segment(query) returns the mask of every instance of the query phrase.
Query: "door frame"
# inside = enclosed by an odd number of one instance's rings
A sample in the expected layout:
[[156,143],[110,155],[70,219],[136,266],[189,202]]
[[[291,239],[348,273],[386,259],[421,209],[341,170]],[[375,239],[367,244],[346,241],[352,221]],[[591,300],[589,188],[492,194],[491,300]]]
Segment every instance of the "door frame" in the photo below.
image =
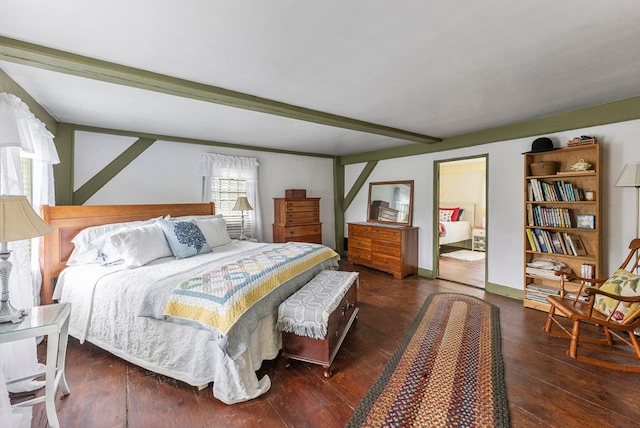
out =
[[[441,164],[455,162],[464,160],[484,158],[485,162],[485,194],[484,198],[485,212],[485,257],[484,262],[485,266],[484,273],[484,289],[486,289],[488,274],[489,242],[488,224],[489,216],[489,157],[488,153],[479,154],[460,157],[435,160],[433,169],[434,173],[433,184],[434,182],[433,195],[433,224],[432,228],[434,237],[438,238],[439,234],[439,218],[440,196],[440,168]],[[437,279],[440,274],[439,264],[440,252],[439,239],[433,239],[433,260],[432,264],[433,268],[433,277]]]

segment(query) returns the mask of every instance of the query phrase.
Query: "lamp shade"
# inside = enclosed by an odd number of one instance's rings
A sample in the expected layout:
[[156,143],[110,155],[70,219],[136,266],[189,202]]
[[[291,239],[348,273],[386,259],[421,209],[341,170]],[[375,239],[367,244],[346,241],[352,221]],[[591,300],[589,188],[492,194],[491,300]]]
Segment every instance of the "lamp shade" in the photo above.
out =
[[42,219],[33,209],[25,196],[13,196],[0,196],[0,241],[2,243],[33,238],[53,232],[55,230],[45,222]]
[[253,210],[253,209],[248,200],[247,197],[238,197],[236,201],[235,205],[232,210],[232,211],[236,211]]
[[640,187],[640,163],[631,163],[625,165],[618,179],[615,184],[616,187]]

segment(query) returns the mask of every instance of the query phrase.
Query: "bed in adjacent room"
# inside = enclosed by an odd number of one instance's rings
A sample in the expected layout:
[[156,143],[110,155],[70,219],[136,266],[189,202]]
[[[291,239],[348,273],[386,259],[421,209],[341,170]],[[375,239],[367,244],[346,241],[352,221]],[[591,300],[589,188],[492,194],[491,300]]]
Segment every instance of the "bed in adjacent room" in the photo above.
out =
[[[323,269],[337,269],[338,254],[323,245],[301,243],[269,244],[230,240],[224,219],[214,214],[214,205],[208,204],[121,205],[107,206],[43,206],[43,217],[56,231],[43,239],[41,262],[43,275],[43,303],[53,300],[72,303],[69,333],[82,342],[88,341],[136,365],[199,387],[213,383],[213,395],[228,405],[256,398],[268,390],[271,382],[267,375],[258,380],[256,373],[263,361],[277,357],[281,346],[280,332],[275,328],[278,305]],[[52,279],[57,279],[54,290]]]
[[466,202],[442,202],[439,211],[439,245],[451,245],[472,239],[472,229],[475,224],[475,204]]

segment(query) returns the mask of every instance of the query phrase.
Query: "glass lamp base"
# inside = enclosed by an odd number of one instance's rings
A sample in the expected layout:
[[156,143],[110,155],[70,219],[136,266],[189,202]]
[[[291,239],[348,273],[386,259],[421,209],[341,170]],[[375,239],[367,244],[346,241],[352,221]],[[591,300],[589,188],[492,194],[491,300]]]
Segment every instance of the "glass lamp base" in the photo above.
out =
[[0,301],[0,323],[8,322],[17,323],[21,322],[26,315],[27,314],[26,310],[22,309],[18,310],[13,307],[8,300],[6,301]]

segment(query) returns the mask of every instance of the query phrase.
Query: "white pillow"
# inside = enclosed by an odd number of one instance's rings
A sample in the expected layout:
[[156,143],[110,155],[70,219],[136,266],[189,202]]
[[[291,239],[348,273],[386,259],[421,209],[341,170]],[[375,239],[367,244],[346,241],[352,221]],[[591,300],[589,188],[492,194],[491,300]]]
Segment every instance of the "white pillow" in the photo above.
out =
[[84,264],[94,263],[98,262],[98,252],[101,248],[104,241],[98,246],[92,244],[92,242],[117,230],[126,227],[130,227],[139,224],[144,223],[144,221],[135,221],[131,222],[114,223],[88,227],[79,232],[71,241],[75,246],[67,262],[69,266]]
[[150,262],[159,258],[172,256],[172,252],[166,239],[162,228],[156,223],[121,229],[109,236],[108,240],[111,246],[116,250],[126,266],[131,267],[135,267],[142,266]]
[[195,218],[195,222],[202,232],[207,242],[212,249],[218,246],[225,245],[232,242],[227,230],[226,220],[222,218],[215,218],[201,219]]

